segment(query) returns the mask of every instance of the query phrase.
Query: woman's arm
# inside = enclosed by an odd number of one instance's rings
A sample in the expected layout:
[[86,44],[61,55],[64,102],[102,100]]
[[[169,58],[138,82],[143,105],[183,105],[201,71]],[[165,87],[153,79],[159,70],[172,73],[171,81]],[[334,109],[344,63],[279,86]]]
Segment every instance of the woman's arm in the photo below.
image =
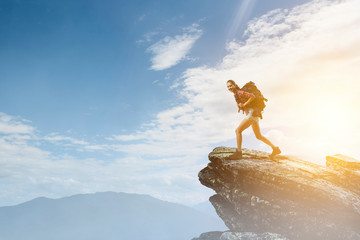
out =
[[242,109],[246,107],[251,101],[253,101],[254,98],[255,100],[255,96],[251,94],[251,95],[248,100],[244,103],[240,103],[239,102],[238,107]]

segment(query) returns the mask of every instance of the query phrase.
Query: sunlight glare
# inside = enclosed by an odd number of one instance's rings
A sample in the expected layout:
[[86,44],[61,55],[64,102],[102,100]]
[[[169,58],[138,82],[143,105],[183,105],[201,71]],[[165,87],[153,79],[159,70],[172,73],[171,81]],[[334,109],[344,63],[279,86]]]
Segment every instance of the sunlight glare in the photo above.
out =
[[350,119],[351,113],[348,108],[337,106],[331,105],[333,106],[324,106],[318,110],[314,117],[315,127],[318,127],[317,132],[322,135],[322,138],[327,140],[332,139],[336,139],[341,138],[344,134],[350,130]]

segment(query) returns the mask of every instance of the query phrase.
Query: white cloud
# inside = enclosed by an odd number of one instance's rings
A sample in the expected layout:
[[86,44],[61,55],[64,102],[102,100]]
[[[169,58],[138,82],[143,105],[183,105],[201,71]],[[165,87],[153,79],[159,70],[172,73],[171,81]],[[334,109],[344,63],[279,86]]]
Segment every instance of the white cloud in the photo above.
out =
[[0,111],[0,134],[25,134],[29,134],[33,133],[34,129],[34,128],[25,124],[25,120],[23,119],[7,115],[8,114],[2,113]]
[[163,70],[171,67],[177,64],[186,58],[188,53],[191,49],[195,43],[201,36],[203,31],[199,29],[199,27],[196,23],[191,26],[183,29],[184,33],[181,35],[177,35],[173,37],[168,36],[162,39],[148,48],[147,51],[152,53],[154,55],[151,59],[152,64],[151,69],[154,70]]
[[126,141],[143,140],[144,138],[143,136],[135,134],[132,134],[128,135],[116,135],[111,137],[105,138],[108,140]]
[[232,22],[229,30],[227,39],[231,39],[231,41],[238,32],[239,27],[243,24],[244,24],[244,20],[252,11],[253,13],[253,8],[256,4],[256,1],[248,0],[244,0],[239,3],[239,6],[236,12],[236,14]]
[[45,140],[54,143],[58,143],[70,145],[88,145],[89,143],[83,140],[79,140],[71,137],[66,136],[62,136],[55,133],[53,133],[48,135],[42,138]]

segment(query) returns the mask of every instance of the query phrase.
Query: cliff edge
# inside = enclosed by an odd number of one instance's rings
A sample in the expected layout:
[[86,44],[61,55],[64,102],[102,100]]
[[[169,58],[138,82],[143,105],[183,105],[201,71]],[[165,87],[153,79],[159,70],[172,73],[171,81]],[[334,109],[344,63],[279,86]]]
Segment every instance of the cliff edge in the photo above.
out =
[[[217,147],[209,155],[210,164],[199,172],[199,179],[202,184],[212,189],[217,193],[209,199],[218,213],[232,233],[251,232],[259,236],[268,232],[281,235],[286,239],[360,239],[360,162],[355,159],[341,155],[327,156],[327,167],[292,157],[280,156],[270,159],[268,154],[260,151],[243,149],[243,158],[238,160],[229,160],[229,156],[235,152],[235,148]],[[245,239],[240,237],[232,239]]]

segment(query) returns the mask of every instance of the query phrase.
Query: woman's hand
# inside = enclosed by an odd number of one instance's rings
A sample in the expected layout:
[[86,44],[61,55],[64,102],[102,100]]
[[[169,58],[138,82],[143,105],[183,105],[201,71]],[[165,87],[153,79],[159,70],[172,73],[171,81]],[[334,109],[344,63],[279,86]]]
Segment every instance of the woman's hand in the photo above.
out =
[[245,107],[245,104],[241,103],[239,103],[238,106],[241,110],[242,109]]

